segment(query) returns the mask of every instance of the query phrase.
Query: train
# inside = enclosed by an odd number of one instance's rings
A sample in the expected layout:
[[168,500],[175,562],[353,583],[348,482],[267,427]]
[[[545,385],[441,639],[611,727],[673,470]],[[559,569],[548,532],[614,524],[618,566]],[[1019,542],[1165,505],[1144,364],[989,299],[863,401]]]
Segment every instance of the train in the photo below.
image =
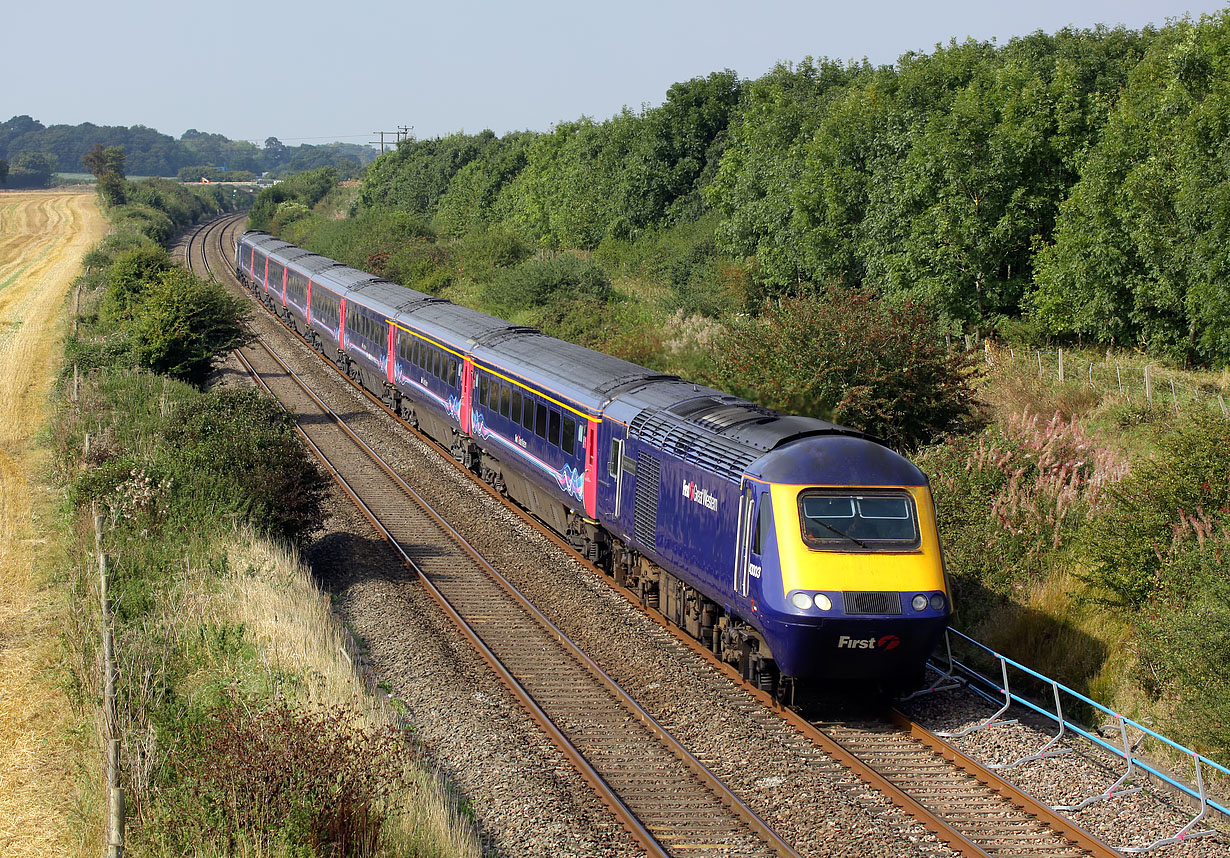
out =
[[900,694],[920,684],[925,665],[950,619],[952,609],[928,478],[906,458],[862,432],[814,418],[781,414],[732,395],[600,353],[385,280],[255,230],[237,241],[234,264],[240,282],[339,369],[488,483],[563,536],[571,546],[762,689],[779,694],[801,682],[820,685],[858,681]]

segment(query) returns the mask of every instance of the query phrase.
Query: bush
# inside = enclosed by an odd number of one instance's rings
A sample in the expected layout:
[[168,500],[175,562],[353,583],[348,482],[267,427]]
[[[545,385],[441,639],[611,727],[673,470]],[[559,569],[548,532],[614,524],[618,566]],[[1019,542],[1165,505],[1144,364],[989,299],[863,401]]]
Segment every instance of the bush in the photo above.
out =
[[1139,625],[1140,679],[1145,688],[1169,704],[1164,732],[1179,741],[1222,761],[1230,759],[1230,578],[1225,571],[1230,560],[1230,509],[1212,513],[1203,510],[1181,516],[1175,525],[1171,546],[1159,557],[1161,583],[1146,606]]
[[112,208],[112,219],[126,222],[159,245],[164,245],[172,239],[176,232],[176,226],[168,214],[150,206],[137,203],[130,203]]
[[610,278],[600,265],[569,254],[561,254],[545,259],[528,260],[513,268],[499,270],[493,279],[481,292],[482,301],[491,313],[507,318],[520,311],[573,300],[582,300],[599,304],[607,302],[613,295]]
[[975,400],[970,381],[974,365],[970,356],[947,348],[932,310],[919,303],[894,304],[865,292],[834,287],[817,297],[784,298],[763,310],[758,318],[735,318],[718,350],[718,375],[729,389],[744,391],[763,404],[786,411],[835,420],[881,438],[895,447],[911,449],[972,425]]
[[124,532],[153,534],[160,528],[197,530],[203,522],[247,521],[259,531],[289,539],[319,526],[325,481],[292,434],[290,419],[277,404],[253,391],[224,390],[205,392],[150,374],[109,371],[86,377],[81,406],[93,425],[89,469],[80,473],[72,463],[77,440],[65,438],[60,442],[64,473],[71,479],[70,498],[79,507],[96,500]]
[[207,843],[222,854],[269,854],[363,856],[374,855],[394,798],[409,786],[410,748],[396,729],[366,727],[355,710],[342,707],[298,708],[279,698],[258,709],[249,701],[226,697],[209,715],[201,730],[180,732],[169,757],[175,783],[163,798],[161,812],[167,816],[168,850],[176,854],[195,854]]
[[132,320],[129,331],[130,348],[134,359],[139,366],[199,385],[203,383],[216,354],[231,348],[241,342],[244,336],[242,321],[246,312],[246,304],[213,281],[203,281],[184,269],[174,268],[165,271],[146,283],[140,299],[131,309]]
[[939,528],[948,566],[960,588],[971,593],[984,589],[1006,595],[1028,584],[1039,582],[1064,563],[1088,517],[1104,507],[1109,489],[1126,474],[1126,462],[1115,450],[1101,445],[1076,422],[1067,422],[1058,413],[1048,422],[1026,412],[975,437],[961,436],[920,452],[915,461],[932,476]]
[[489,282],[498,269],[515,266],[526,260],[533,252],[532,244],[513,230],[493,228],[467,234],[458,241],[457,250],[460,272],[478,282]]
[[101,316],[108,321],[117,321],[130,318],[132,307],[144,297],[148,285],[172,267],[171,259],[165,250],[158,246],[148,245],[124,251],[116,255],[107,271],[107,290],[101,306]]
[[1230,421],[1219,415],[1197,414],[1160,441],[1155,454],[1135,467],[1132,474],[1111,491],[1109,509],[1092,521],[1089,538],[1090,570],[1087,576],[1112,600],[1127,607],[1139,607],[1158,592],[1171,587],[1176,568],[1165,560],[1183,518],[1206,511],[1220,515],[1230,506]]

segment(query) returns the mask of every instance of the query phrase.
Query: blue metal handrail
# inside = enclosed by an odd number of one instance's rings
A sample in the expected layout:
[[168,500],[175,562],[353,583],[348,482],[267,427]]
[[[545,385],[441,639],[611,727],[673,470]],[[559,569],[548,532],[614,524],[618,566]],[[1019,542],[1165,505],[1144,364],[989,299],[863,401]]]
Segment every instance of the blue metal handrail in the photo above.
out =
[[[952,686],[940,684],[946,679],[952,681],[955,668],[976,678],[1002,696],[994,696],[974,686],[969,688],[993,704],[1002,706],[994,715],[979,724],[953,735],[963,735],[986,727],[1013,722],[998,720],[1014,701],[1060,725],[1060,736],[1067,729],[1124,759],[1128,767],[1127,772],[1106,792],[1066,809],[1078,809],[1103,798],[1112,798],[1138,790],[1118,789],[1137,767],[1201,803],[1201,812],[1173,837],[1161,839],[1144,847],[1120,847],[1120,851],[1136,853],[1149,851],[1160,846],[1216,833],[1211,831],[1190,832],[1191,828],[1212,808],[1230,818],[1230,809],[1208,797],[1203,780],[1203,766],[1230,776],[1230,769],[1186,747],[1068,687],[990,648],[957,630],[948,627],[945,640],[949,671],[940,671],[941,677],[931,688],[936,690]],[[1180,782],[1135,757],[1127,741],[1127,725],[1193,759],[1196,772],[1197,788]],[[1061,691],[1109,716],[1119,724],[1124,748],[1116,748],[1101,737],[1066,719],[1059,703]],[[1008,666],[1051,686],[1055,693],[1056,713],[1052,713],[1012,691],[1008,683]],[[950,636],[954,636],[999,661],[1003,678],[1001,685],[953,657]],[[1056,755],[1054,750],[1047,754],[1052,740],[1037,757]]]

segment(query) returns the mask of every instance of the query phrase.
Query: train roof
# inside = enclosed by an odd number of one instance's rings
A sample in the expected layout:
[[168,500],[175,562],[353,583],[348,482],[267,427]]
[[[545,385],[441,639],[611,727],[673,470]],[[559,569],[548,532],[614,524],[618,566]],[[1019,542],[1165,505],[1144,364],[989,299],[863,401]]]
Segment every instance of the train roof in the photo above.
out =
[[[628,426],[629,434],[655,447],[736,482],[746,473],[776,482],[789,482],[799,468],[833,474],[835,484],[851,482],[842,475],[856,466],[865,479],[869,461],[877,484],[924,485],[927,478],[912,464],[868,435],[827,421],[778,413],[717,389],[701,386],[610,356],[405,287],[305,251],[293,261],[296,266],[322,266],[312,279],[386,316],[486,365],[551,391],[595,413],[603,412]],[[260,232],[248,232],[241,239],[268,252],[286,253],[299,248]],[[800,443],[819,436],[829,439],[823,445]]]
[[493,332],[477,340],[472,349],[477,360],[510,369],[528,382],[551,389],[596,413],[602,410],[619,390],[643,384],[652,379],[675,377],[660,375],[644,367],[571,343],[548,336],[534,329],[510,327],[502,332]]
[[381,313],[392,320],[399,312],[431,302],[437,302],[441,300],[425,293],[403,287],[390,281],[369,276],[369,279],[361,281],[350,287],[346,295],[348,303],[353,302]]
[[644,385],[624,391],[608,408],[608,413],[628,424],[630,434],[649,444],[736,482],[760,459],[770,452],[802,438],[822,435],[854,437],[866,442],[871,440],[862,433],[819,419],[782,414],[721,391],[676,379],[657,378]]

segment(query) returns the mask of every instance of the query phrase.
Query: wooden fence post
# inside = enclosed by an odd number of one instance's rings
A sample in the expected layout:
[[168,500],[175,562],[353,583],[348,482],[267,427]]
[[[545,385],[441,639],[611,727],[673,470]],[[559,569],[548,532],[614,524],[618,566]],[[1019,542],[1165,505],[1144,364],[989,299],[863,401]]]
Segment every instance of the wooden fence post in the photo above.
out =
[[1062,347],[1058,349],[1058,380],[1061,384],[1065,381],[1063,348]]
[[1152,396],[1152,384],[1150,370],[1150,366],[1146,363],[1144,370],[1145,391],[1147,402],[1151,405],[1153,401]]

